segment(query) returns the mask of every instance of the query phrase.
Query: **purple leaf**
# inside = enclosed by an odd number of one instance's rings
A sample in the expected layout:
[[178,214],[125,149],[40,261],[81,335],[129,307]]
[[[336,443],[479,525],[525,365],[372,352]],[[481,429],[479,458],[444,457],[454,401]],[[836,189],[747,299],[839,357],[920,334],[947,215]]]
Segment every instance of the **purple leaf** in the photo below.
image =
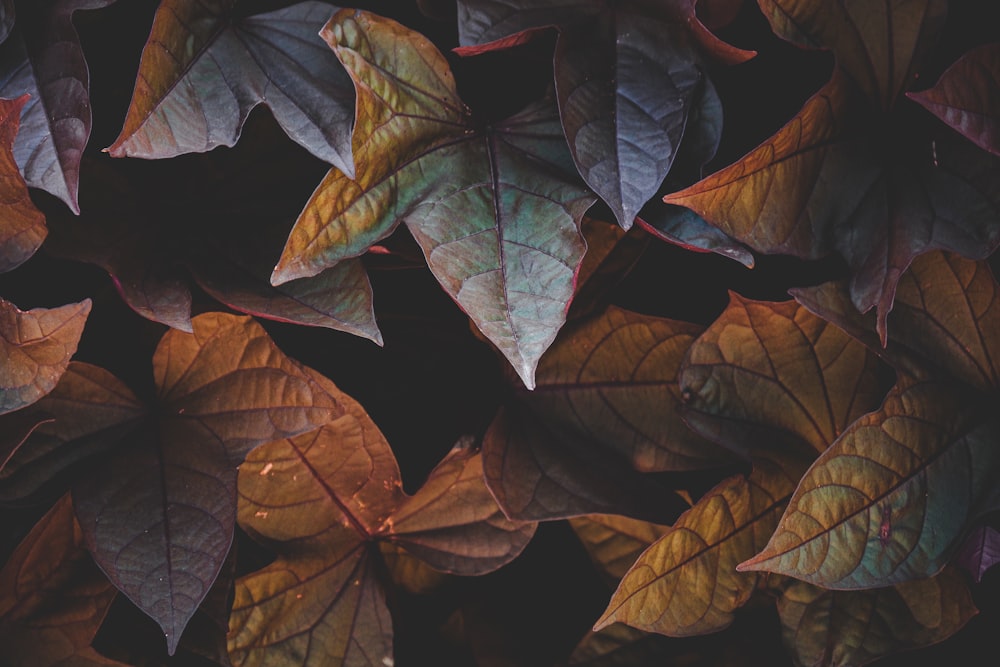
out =
[[981,581],[984,574],[1000,561],[1000,531],[990,525],[983,525],[973,530],[967,537],[952,561],[970,572],[977,582]]

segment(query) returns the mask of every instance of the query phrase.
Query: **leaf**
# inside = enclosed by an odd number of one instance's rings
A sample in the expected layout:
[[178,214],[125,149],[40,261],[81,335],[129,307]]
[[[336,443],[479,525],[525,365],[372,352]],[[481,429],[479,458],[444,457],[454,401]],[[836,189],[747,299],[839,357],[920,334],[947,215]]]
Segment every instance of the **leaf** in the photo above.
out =
[[0,640],[4,648],[4,664],[10,667],[53,667],[67,665],[83,667],[121,666],[125,664],[104,657],[92,648],[91,644],[117,591],[94,565],[82,544],[82,533],[74,518],[71,499],[66,495],[41,519],[24,539],[0,572]]
[[25,95],[15,100],[0,99],[0,207],[0,273],[12,270],[30,258],[41,245],[47,234],[44,215],[35,207],[30,198],[25,182],[20,173],[12,151],[20,124],[20,112],[29,98]]
[[623,229],[629,229],[640,208],[654,196],[670,169],[683,138],[691,111],[703,90],[715,94],[705,79],[697,42],[739,62],[754,55],[720,43],[695,17],[693,1],[662,3],[654,8],[643,2],[604,3],[595,1],[576,3],[539,3],[531,0],[517,2],[483,1],[459,3],[459,54],[470,55],[506,45],[526,31],[548,26],[560,28],[554,56],[555,81],[562,123],[577,169],[586,182],[609,205]]
[[691,345],[678,377],[685,404],[684,419],[698,432],[736,449],[754,454],[774,448],[775,438],[790,438],[809,444],[815,452],[823,452],[856,418],[877,406],[881,397],[874,355],[840,329],[815,316],[794,302],[774,303],[748,300],[732,292],[727,310]]
[[21,130],[14,145],[14,157],[23,170],[27,184],[47,191],[64,201],[75,213],[79,213],[78,190],[80,159],[89,138],[92,120],[89,96],[89,71],[71,18],[77,10],[99,9],[111,4],[115,0],[34,0],[16,3],[17,21],[12,32],[0,48],[0,97],[14,98],[26,94],[31,95],[21,114]]
[[786,574],[825,588],[846,590],[890,585],[933,575],[942,569],[953,553],[965,528],[995,484],[1000,464],[1000,453],[995,446],[1000,424],[991,414],[990,399],[968,397],[962,389],[940,383],[903,380],[890,392],[881,409],[857,420],[818,458],[800,482],[773,536],[761,552],[739,566],[740,571],[760,570]]
[[271,280],[276,284],[315,274],[341,260],[359,255],[404,221],[421,246],[432,272],[448,293],[510,361],[528,386],[532,386],[535,365],[562,325],[584,249],[578,223],[593,199],[566,174],[565,144],[551,103],[532,106],[514,117],[481,130],[459,98],[447,62],[424,37],[389,20],[343,9],[324,27],[323,34],[355,82],[359,102],[353,138],[356,173],[354,180],[333,169],[319,186],[294,226]]
[[0,368],[0,414],[11,412],[32,404],[54,389],[76,350],[91,308],[90,299],[52,309],[38,308],[23,312],[10,302],[0,298],[0,351],[4,357]]
[[753,268],[755,261],[753,256],[744,245],[733,240],[716,227],[711,225],[693,211],[677,206],[667,205],[653,210],[636,219],[637,223],[650,233],[666,241],[696,252],[713,252],[739,262],[748,268]]
[[643,551],[670,530],[665,526],[616,515],[594,515],[575,517],[569,520],[571,526],[595,563],[608,577],[616,582],[621,579]]
[[15,9],[14,0],[2,0],[0,3],[0,45],[4,42],[10,34],[13,29],[15,21]]
[[820,665],[834,667],[859,667],[890,654],[934,644],[954,635],[977,611],[965,582],[955,569],[947,569],[937,577],[915,581],[893,587],[859,591],[828,591],[800,581],[792,581],[784,589],[777,602],[785,644],[796,665]]
[[604,613],[594,626],[596,631],[618,621],[639,629],[679,637],[715,632],[728,626],[733,621],[733,612],[747,601],[757,585],[757,578],[736,571],[736,566],[747,554],[756,552],[774,529],[786,501],[794,489],[798,471],[806,466],[791,460],[778,464],[758,459],[749,477],[739,475],[723,481],[704,496],[638,558],[621,580]]
[[1000,44],[988,44],[969,51],[946,71],[931,89],[914,93],[906,93],[908,97],[923,106],[957,131],[980,147],[1000,156],[1000,78],[997,73],[1000,69]]
[[188,152],[205,152],[219,145],[234,146],[249,112],[260,103],[266,104],[287,134],[311,153],[353,176],[349,134],[354,98],[348,78],[316,34],[334,8],[319,2],[303,2],[268,13],[243,18],[234,9],[237,0],[166,0],[160,4],[141,62],[134,94],[121,134],[107,150],[113,157],[165,158]]
[[172,330],[162,338],[152,361],[158,401],[148,420],[125,435],[118,453],[73,486],[74,504],[90,551],[112,582],[140,608],[158,622],[166,635],[168,652],[173,655],[183,630],[217,576],[231,544],[236,512],[236,468],[249,450],[261,443],[315,429],[340,411],[335,399],[307,372],[282,354],[261,327],[248,318],[208,312],[193,319],[193,334]]
[[956,555],[953,562],[963,567],[972,574],[976,582],[981,582],[984,574],[1000,561],[1000,531],[989,525],[982,525],[973,530],[966,538]]
[[870,99],[887,109],[891,107],[910,80],[920,59],[943,24],[947,13],[947,0],[903,0],[891,3],[865,3],[832,5],[818,0],[758,0],[761,8],[776,33],[789,41],[808,48],[827,48],[833,51],[839,66],[845,70]]

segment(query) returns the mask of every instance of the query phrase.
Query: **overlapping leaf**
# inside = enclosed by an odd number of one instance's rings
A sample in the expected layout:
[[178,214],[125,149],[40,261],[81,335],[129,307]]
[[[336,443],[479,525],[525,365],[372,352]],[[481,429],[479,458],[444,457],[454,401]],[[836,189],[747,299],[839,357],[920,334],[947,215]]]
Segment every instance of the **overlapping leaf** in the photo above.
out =
[[622,227],[628,230],[640,208],[654,196],[671,167],[686,132],[692,109],[701,97],[712,99],[716,113],[700,121],[720,125],[721,113],[712,84],[704,75],[699,45],[731,60],[744,60],[753,55],[718,42],[696,17],[693,0],[676,0],[654,6],[643,2],[606,3],[597,1],[552,3],[524,0],[514,3],[491,0],[466,0],[459,3],[459,53],[472,54],[504,46],[525,38],[528,32],[549,26],[560,29],[554,57],[555,80],[562,122],[578,171],[587,183],[610,206]]
[[79,212],[78,191],[81,156],[89,138],[92,120],[89,96],[89,71],[71,18],[77,10],[98,9],[111,4],[115,0],[32,0],[9,4],[11,15],[17,7],[17,17],[12,30],[0,47],[0,97],[14,98],[26,93],[31,96],[22,112],[20,132],[14,145],[14,155],[29,186],[41,188],[60,198],[75,212]]
[[970,572],[977,582],[981,581],[986,572],[1000,561],[1000,532],[994,526],[984,525],[975,529],[965,540],[954,560],[956,564],[960,565]]
[[350,148],[350,127],[353,116],[354,96],[350,81],[317,33],[335,8],[321,2],[303,2],[268,13],[246,17],[235,12],[236,0],[166,0],[160,4],[149,39],[143,53],[133,98],[121,135],[108,150],[115,157],[165,158],[188,152],[203,152],[220,145],[235,145],[250,110],[264,102],[288,135],[315,155],[348,174],[354,174]]
[[788,582],[778,600],[778,611],[781,619],[784,642],[797,666],[856,667],[870,663],[888,654],[931,645],[949,637],[959,630],[977,611],[965,582],[955,569],[947,569],[936,577],[869,591],[829,591],[798,581]]
[[738,162],[685,189],[667,196],[665,202],[687,206],[734,238],[760,251],[814,258],[835,252],[844,257],[852,270],[851,299],[861,313],[877,307],[879,334],[885,339],[885,318],[890,310],[899,277],[916,256],[938,247],[976,258],[986,257],[1000,242],[1000,227],[996,222],[1000,208],[1000,162],[914,115],[912,106],[894,104],[918,58],[941,21],[944,3],[939,0],[914,0],[890,6],[874,2],[833,8],[818,2],[769,2],[761,3],[778,33],[802,44],[832,48],[839,61],[832,78],[784,128]]
[[358,100],[353,142],[357,174],[354,180],[333,169],[319,186],[292,230],[271,282],[280,283],[315,274],[341,260],[359,255],[405,220],[439,282],[510,361],[528,386],[532,386],[535,365],[562,325],[584,248],[578,222],[593,200],[566,172],[567,154],[552,102],[538,103],[507,120],[484,129],[478,128],[459,98],[447,62],[425,38],[389,20],[343,9],[333,17],[322,33],[355,81]]
[[95,566],[83,545],[82,532],[75,519],[70,498],[67,494],[35,525],[0,572],[0,641],[3,647],[4,664],[10,667],[57,667],[67,665],[83,667],[124,667],[123,663],[104,657],[92,648],[91,644],[117,591]]
[[[90,299],[52,309],[39,308],[21,312],[13,303],[0,298],[0,415],[20,409],[33,403],[54,389],[76,350],[91,308]],[[0,469],[5,461],[0,459]]]
[[303,665],[388,664],[392,659],[392,628],[384,596],[372,559],[378,539],[398,545],[437,568],[461,574],[478,574],[492,570],[514,558],[530,539],[534,526],[506,521],[483,484],[480,457],[459,446],[434,470],[421,490],[411,498],[402,492],[399,472],[389,445],[361,407],[350,398],[330,386],[345,412],[314,433],[267,444],[253,451],[240,470],[239,523],[251,534],[279,550],[276,562],[239,580],[231,623],[230,653],[237,666],[272,664],[276,657]]
[[47,234],[44,215],[32,204],[25,183],[14,157],[13,148],[20,124],[20,113],[28,98],[23,96],[15,100],[0,99],[0,272],[10,271],[31,257],[41,245]]
[[882,586],[930,576],[941,570],[952,555],[967,524],[993,489],[1000,470],[1000,451],[995,446],[1000,427],[990,400],[968,396],[959,388],[929,381],[903,381],[896,385],[880,409],[858,420],[814,463],[799,484],[778,527],[763,551],[739,566],[741,570],[763,570],[789,575],[826,588],[855,589]]
[[956,130],[982,148],[995,154],[1000,154],[1000,65],[1000,44],[990,44],[973,49],[949,68],[932,88],[916,93],[907,93],[909,98],[919,103]]
[[669,531],[669,527],[616,515],[589,515],[570,519],[570,524],[597,566],[613,580],[617,582],[636,561],[640,554],[654,542]]

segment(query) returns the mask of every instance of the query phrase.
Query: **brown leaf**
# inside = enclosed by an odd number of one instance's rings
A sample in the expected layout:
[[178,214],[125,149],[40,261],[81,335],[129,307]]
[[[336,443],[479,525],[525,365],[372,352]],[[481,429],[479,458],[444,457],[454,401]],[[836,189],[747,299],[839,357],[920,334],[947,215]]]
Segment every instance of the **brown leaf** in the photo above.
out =
[[667,526],[616,515],[594,515],[575,517],[569,520],[571,526],[595,563],[616,585],[643,552],[652,544],[670,530]]
[[12,270],[32,256],[41,245],[47,234],[44,215],[35,207],[30,198],[26,184],[20,172],[12,151],[19,127],[21,111],[28,98],[26,94],[15,100],[0,99],[0,273]]

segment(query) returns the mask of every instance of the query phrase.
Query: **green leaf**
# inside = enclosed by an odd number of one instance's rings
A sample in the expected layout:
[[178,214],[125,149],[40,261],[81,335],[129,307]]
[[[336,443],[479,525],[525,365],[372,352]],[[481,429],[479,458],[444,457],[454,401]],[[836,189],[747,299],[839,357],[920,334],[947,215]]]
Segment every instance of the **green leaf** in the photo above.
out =
[[459,98],[446,61],[424,37],[389,20],[342,9],[322,31],[355,82],[358,103],[353,139],[356,173],[354,180],[333,169],[319,186],[293,228],[271,280],[276,284],[315,274],[341,260],[361,254],[405,220],[440,284],[509,360],[528,386],[533,386],[534,367],[563,324],[585,247],[579,229],[580,219],[594,199],[564,171],[569,158],[552,102],[536,104],[507,120],[481,130]]
[[52,309],[39,308],[23,312],[13,304],[0,297],[0,351],[3,361],[0,367],[0,415],[20,409],[32,404],[54,389],[76,350],[91,308],[90,299]]
[[740,571],[761,570],[785,574],[830,589],[856,589],[890,585],[933,575],[942,569],[953,553],[966,527],[993,488],[1000,470],[1000,450],[995,446],[1000,430],[991,399],[970,397],[961,388],[939,383],[902,380],[888,396],[881,409],[857,420],[812,466],[800,482],[779,525],[763,551],[740,565]]
[[0,273],[12,270],[30,258],[41,245],[47,234],[44,215],[35,207],[30,198],[26,184],[16,163],[13,148],[20,124],[20,114],[28,98],[24,95],[15,100],[0,99],[0,208]]

